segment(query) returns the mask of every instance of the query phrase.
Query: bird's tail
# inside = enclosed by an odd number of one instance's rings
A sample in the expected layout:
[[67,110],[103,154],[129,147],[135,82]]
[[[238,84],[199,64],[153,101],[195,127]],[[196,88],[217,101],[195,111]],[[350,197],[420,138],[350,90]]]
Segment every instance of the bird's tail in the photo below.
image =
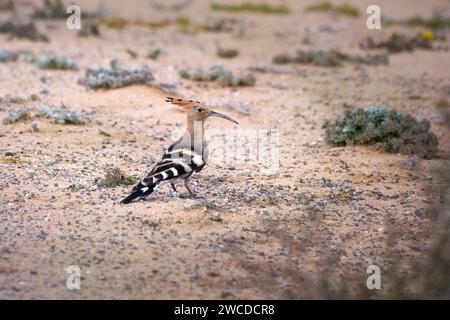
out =
[[144,197],[150,195],[154,190],[156,186],[156,184],[152,185],[144,185],[141,181],[139,184],[134,187],[132,193],[121,201],[122,204],[128,204],[135,199],[139,197]]

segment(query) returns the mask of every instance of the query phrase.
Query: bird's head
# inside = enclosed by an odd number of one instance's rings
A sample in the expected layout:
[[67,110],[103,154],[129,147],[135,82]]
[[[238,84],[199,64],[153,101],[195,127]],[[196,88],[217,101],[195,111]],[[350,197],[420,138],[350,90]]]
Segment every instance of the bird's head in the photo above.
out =
[[182,107],[187,113],[188,121],[196,122],[197,121],[203,121],[210,117],[217,117],[225,119],[239,125],[237,121],[228,116],[218,112],[212,110],[200,102],[199,101],[177,98],[168,97],[165,101]]

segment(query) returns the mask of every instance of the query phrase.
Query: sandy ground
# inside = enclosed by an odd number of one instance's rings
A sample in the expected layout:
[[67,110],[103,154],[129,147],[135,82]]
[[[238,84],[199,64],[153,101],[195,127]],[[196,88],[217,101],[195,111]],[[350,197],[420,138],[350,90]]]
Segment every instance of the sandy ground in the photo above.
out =
[[[77,60],[79,71],[45,71],[25,61],[0,63],[0,97],[38,95],[41,101],[25,103],[29,106],[66,104],[73,111],[82,111],[93,120],[85,126],[59,125],[49,120],[39,120],[40,130],[33,133],[30,120],[0,127],[0,155],[11,153],[26,163],[0,165],[0,299],[166,298],[259,299],[345,297],[389,297],[391,284],[386,280],[379,291],[368,291],[366,268],[372,264],[380,266],[383,272],[394,271],[400,278],[409,273],[414,262],[422,259],[429,243],[432,224],[426,208],[438,202],[438,196],[427,191],[439,186],[441,179],[435,172],[446,160],[425,160],[413,171],[399,164],[406,156],[384,153],[369,147],[331,147],[324,142],[323,122],[334,118],[348,106],[387,105],[430,120],[443,154],[449,151],[449,134],[434,103],[450,85],[450,56],[448,52],[420,50],[392,55],[388,66],[348,66],[333,68],[291,65],[292,74],[256,73],[256,87],[229,89],[210,83],[199,83],[179,78],[175,68],[205,66],[221,63],[238,73],[255,64],[269,64],[274,55],[302,48],[333,48],[359,53],[358,41],[371,32],[365,28],[365,16],[356,19],[335,17],[322,13],[305,13],[302,8],[311,1],[285,1],[294,11],[288,16],[211,13],[206,1],[194,1],[193,5],[175,14],[188,16],[199,23],[212,16],[232,16],[244,19],[246,35],[238,39],[231,33],[183,33],[175,26],[159,29],[130,26],[122,30],[101,29],[101,38],[79,38],[65,27],[64,21],[39,21],[38,25],[51,38],[49,43],[12,39],[0,33],[0,49],[28,49],[39,55],[55,53]],[[261,175],[261,163],[227,164],[211,163],[192,183],[200,199],[182,199],[174,197],[169,186],[162,187],[148,199],[125,206],[117,204],[131,189],[125,186],[103,189],[97,187],[96,179],[102,178],[108,165],[120,167],[127,174],[143,177],[184,126],[185,116],[164,103],[165,93],[151,86],[136,86],[104,91],[91,91],[76,83],[89,67],[108,67],[111,59],[117,59],[123,67],[148,65],[159,81],[177,83],[177,95],[219,105],[217,109],[237,119],[242,129],[278,129],[280,168],[274,176]],[[156,12],[146,1],[110,2],[105,5],[111,15],[150,20],[173,16],[173,12]],[[448,1],[398,1],[378,1],[383,11],[395,18],[405,18],[415,14],[430,15],[434,5],[445,5]],[[67,290],[65,268],[77,264],[81,269],[81,290]],[[217,45],[239,49],[240,57],[229,60],[216,58]],[[229,102],[250,103],[250,115],[219,107]],[[349,23],[343,30],[332,33],[318,31],[320,25],[334,25],[343,21]],[[208,129],[232,130],[233,124],[214,119],[208,122]],[[159,47],[167,52],[154,62],[144,57],[150,50]],[[305,26],[312,29],[313,43],[307,46],[300,43]],[[0,109],[1,118],[23,105],[2,103]],[[82,8],[95,9],[95,1],[77,1]],[[351,1],[364,13],[369,1]],[[373,32],[379,36],[400,27]],[[137,51],[138,58],[131,58],[126,49]],[[99,135],[99,126],[112,136]],[[334,289],[323,287],[326,282],[331,282]],[[6,18],[9,13],[0,11],[0,17]],[[401,257],[400,264],[393,257]]]

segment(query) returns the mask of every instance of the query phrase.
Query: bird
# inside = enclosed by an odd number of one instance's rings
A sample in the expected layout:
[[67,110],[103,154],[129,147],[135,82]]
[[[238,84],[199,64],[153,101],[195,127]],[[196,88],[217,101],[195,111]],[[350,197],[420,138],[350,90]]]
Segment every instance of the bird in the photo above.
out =
[[207,119],[211,117],[217,117],[225,119],[239,125],[237,121],[226,115],[212,110],[202,103],[195,100],[181,98],[167,97],[165,101],[181,107],[187,112],[186,130],[180,139],[175,142],[166,150],[161,159],[145,177],[134,187],[129,195],[120,202],[123,204],[130,204],[134,199],[147,197],[160,186],[170,182],[173,191],[177,192],[176,183],[183,182],[191,197],[195,197],[194,193],[189,186],[189,182],[193,174],[198,174],[206,165],[208,158],[207,142],[205,138],[205,131],[204,124]]

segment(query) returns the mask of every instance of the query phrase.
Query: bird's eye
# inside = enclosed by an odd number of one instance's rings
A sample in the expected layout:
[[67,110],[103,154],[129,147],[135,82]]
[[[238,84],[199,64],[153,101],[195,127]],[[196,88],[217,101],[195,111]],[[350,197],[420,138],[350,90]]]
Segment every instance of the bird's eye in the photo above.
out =
[[202,108],[198,108],[197,110],[198,112],[202,112],[205,110]]

